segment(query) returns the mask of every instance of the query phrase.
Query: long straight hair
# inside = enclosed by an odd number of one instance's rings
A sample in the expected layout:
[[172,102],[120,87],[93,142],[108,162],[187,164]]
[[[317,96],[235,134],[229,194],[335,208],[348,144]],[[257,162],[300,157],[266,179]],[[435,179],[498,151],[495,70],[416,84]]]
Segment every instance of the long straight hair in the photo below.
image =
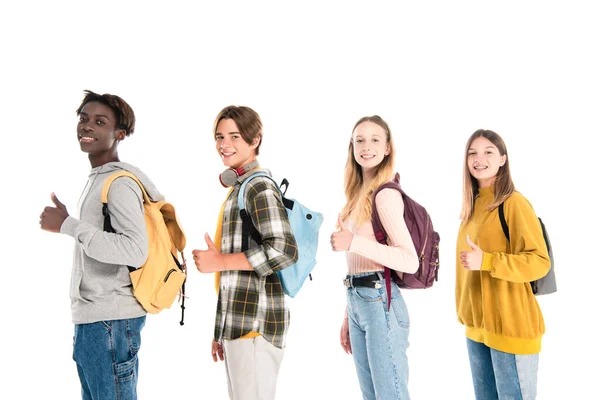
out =
[[[348,154],[345,168],[344,185],[345,194],[347,202],[341,213],[342,220],[345,220],[355,209],[359,210],[358,215],[354,216],[356,224],[360,224],[371,218],[372,210],[372,196],[375,190],[384,183],[390,180],[394,172],[395,158],[395,149],[392,138],[390,129],[387,123],[377,114],[372,116],[366,116],[358,120],[354,126],[348,148]],[[365,187],[362,168],[355,159],[354,154],[354,132],[358,126],[365,122],[371,122],[376,124],[382,128],[386,136],[386,142],[389,147],[389,154],[384,157],[380,164],[375,167],[375,172],[372,180]]]
[[463,199],[460,219],[464,222],[468,222],[473,215],[475,200],[478,196],[479,186],[478,182],[471,174],[469,170],[468,159],[469,149],[476,138],[483,137],[490,141],[498,150],[501,156],[506,156],[506,160],[504,164],[498,171],[493,185],[494,189],[494,199],[492,203],[489,207],[489,211],[495,209],[511,195],[515,190],[515,188],[510,174],[509,159],[504,141],[498,134],[490,130],[479,129],[472,134],[465,147],[463,181]]

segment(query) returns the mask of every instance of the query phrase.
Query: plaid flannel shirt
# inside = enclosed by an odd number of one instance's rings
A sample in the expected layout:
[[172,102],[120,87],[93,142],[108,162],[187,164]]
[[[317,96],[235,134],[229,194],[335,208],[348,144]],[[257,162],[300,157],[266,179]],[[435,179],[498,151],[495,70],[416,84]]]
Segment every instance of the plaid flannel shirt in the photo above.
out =
[[[244,252],[254,271],[221,271],[220,278],[214,337],[217,342],[221,343],[223,339],[237,339],[251,332],[258,332],[269,342],[279,348],[285,348],[285,337],[289,324],[289,311],[279,277],[275,272],[294,264],[298,258],[298,251],[281,195],[271,180],[263,177],[258,177],[251,180],[246,186],[245,207],[251,218],[252,222],[262,236],[262,244],[258,245],[250,236],[248,240],[248,250]],[[222,222],[221,254],[238,253],[242,251],[242,221],[239,210],[237,200],[241,184],[250,174],[257,172],[256,169],[239,177],[225,204]]]

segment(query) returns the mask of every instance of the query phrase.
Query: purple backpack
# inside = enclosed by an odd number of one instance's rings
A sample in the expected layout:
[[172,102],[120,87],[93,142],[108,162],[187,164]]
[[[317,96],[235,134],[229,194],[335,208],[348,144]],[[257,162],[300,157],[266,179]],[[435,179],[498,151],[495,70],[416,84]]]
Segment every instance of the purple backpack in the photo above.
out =
[[[392,188],[401,192],[404,205],[404,220],[409,231],[419,259],[419,266],[415,274],[403,273],[401,278],[399,274],[394,274],[394,279],[399,287],[410,289],[422,289],[431,287],[438,279],[439,259],[439,234],[435,232],[430,217],[425,208],[412,199],[399,187],[399,176],[397,172],[393,182],[388,182],[379,187],[373,194],[372,202],[373,206],[372,223],[376,239],[379,243],[387,245],[387,235],[379,219],[375,201],[377,194],[385,188]],[[391,294],[390,281],[390,269],[385,266],[385,276],[389,299]]]

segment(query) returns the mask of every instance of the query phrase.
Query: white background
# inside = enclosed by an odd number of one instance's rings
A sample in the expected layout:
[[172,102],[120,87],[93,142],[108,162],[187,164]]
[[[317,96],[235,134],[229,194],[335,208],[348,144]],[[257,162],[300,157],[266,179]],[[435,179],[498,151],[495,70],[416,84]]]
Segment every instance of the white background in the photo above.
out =
[[[37,219],[53,190],[73,214],[90,166],[76,140],[76,110],[85,89],[121,95],[134,109],[137,117],[136,132],[120,145],[120,159],[142,167],[177,209],[188,237],[187,257],[194,248],[205,248],[204,232],[213,235],[218,209],[226,193],[216,178],[223,167],[213,147],[212,123],[219,110],[228,104],[249,105],[262,115],[265,135],[259,159],[278,179],[290,180],[288,195],[325,214],[314,278],[292,302],[292,323],[278,384],[278,399],[361,399],[351,356],[344,354],[338,342],[345,301],[341,280],[346,270],[344,254],[329,251],[329,238],[344,200],[342,184],[347,145],[354,122],[364,115],[379,114],[390,123],[397,149],[397,165],[405,190],[428,209],[441,236],[441,279],[431,290],[404,292],[411,316],[410,387],[412,399],[473,399],[463,327],[456,320],[454,305],[455,244],[459,220],[464,144],[476,128],[494,129],[507,143],[514,181],[546,223],[554,246],[559,292],[539,299],[547,325],[539,366],[539,399],[585,399],[594,397],[598,370],[597,319],[598,246],[597,173],[599,89],[598,13],[589,2],[537,3],[421,2],[417,5],[395,5],[391,2],[210,3],[199,5],[181,2],[112,2],[20,1],[0,5],[2,170],[2,344],[1,399],[79,398],[79,384],[72,356],[72,333],[68,292],[73,241],[69,237],[40,231]],[[186,325],[180,327],[178,307],[148,318],[143,334],[139,386],[139,399],[184,398],[227,399],[223,363],[214,364],[209,353],[216,303],[211,276],[198,274],[192,263],[189,276]]]

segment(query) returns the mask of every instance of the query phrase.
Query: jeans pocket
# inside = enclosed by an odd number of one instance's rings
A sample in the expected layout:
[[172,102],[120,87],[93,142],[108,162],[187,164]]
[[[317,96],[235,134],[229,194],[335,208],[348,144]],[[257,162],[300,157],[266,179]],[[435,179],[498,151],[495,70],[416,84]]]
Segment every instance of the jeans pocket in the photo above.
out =
[[133,400],[137,398],[136,390],[137,382],[137,365],[138,359],[136,354],[132,358],[127,361],[117,364],[117,399],[129,399]]
[[396,297],[392,296],[392,300],[391,309],[392,307],[397,322],[400,328],[409,329],[410,325],[409,313],[405,302],[402,296]]
[[373,288],[361,287],[355,287],[351,290],[353,290],[357,297],[361,300],[367,302],[376,302],[382,300],[381,292],[377,289]]
[[139,350],[141,346],[141,330],[145,323],[145,316],[143,317],[136,318],[127,321],[127,340],[129,347],[131,355],[135,356]]
[[135,355],[128,360],[124,362],[117,364],[117,377],[119,382],[128,382],[134,379],[137,361],[137,355]]
[[108,333],[111,333],[113,329],[111,323],[113,322],[111,321],[99,321],[99,324],[105,328]]

